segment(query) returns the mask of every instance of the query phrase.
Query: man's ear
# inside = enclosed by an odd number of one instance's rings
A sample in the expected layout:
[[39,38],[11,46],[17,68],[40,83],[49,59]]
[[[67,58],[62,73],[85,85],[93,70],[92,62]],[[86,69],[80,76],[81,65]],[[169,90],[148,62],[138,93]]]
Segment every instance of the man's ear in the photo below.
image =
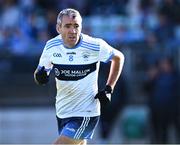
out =
[[59,24],[56,24],[56,30],[58,33],[59,35],[61,33]]

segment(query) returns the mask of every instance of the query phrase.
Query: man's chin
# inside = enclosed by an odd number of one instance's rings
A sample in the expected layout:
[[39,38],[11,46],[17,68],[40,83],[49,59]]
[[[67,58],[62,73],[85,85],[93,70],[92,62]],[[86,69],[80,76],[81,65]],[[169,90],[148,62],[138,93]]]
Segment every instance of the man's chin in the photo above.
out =
[[69,42],[67,46],[70,48],[75,47],[77,43],[75,42]]
[[73,46],[77,45],[78,41],[76,40],[71,40],[70,39],[69,44]]

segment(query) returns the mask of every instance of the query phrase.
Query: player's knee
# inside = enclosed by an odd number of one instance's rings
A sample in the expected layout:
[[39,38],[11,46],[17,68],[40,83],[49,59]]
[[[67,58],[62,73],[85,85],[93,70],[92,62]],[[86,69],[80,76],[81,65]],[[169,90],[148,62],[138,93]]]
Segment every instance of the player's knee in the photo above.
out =
[[83,141],[79,144],[82,145],[86,145],[87,144],[87,140],[81,140]]
[[68,137],[64,136],[60,136],[54,143],[54,145],[65,144],[69,144],[82,145],[86,145],[87,141],[86,143],[86,140],[78,140],[72,139]]

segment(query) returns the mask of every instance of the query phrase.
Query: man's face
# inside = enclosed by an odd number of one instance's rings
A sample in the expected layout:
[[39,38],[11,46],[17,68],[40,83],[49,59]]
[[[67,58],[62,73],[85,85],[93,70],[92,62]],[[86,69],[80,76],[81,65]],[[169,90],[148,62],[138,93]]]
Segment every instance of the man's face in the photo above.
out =
[[63,16],[61,25],[58,24],[58,29],[60,33],[62,36],[63,41],[65,46],[69,48],[71,48],[75,46],[78,42],[80,38],[81,29],[82,29],[81,19],[79,17],[75,17]]

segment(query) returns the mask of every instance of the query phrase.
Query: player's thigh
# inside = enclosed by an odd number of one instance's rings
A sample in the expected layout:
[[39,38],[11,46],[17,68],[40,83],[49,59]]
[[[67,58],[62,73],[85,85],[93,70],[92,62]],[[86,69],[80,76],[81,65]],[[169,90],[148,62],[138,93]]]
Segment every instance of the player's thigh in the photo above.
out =
[[54,145],[63,144],[71,144],[82,145],[86,145],[86,140],[77,140],[70,138],[66,136],[62,136],[64,135],[60,136],[55,142]]

